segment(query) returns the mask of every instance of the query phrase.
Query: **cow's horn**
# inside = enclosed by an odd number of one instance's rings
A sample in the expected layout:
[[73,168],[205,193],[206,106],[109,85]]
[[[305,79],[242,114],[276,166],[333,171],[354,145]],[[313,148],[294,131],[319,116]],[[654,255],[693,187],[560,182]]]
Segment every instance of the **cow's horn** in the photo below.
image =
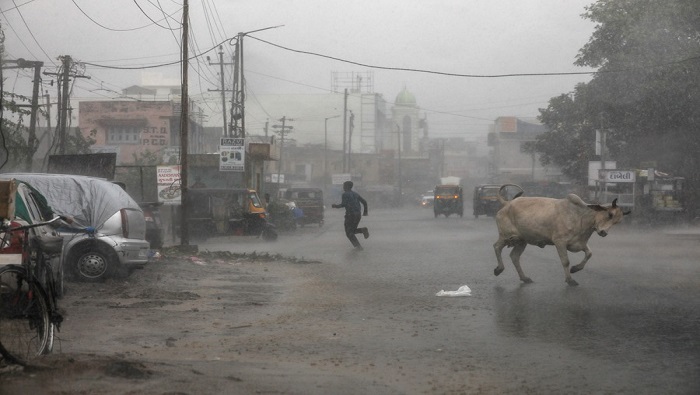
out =
[[612,202],[612,206],[614,209],[617,205],[616,206],[617,198],[613,200]]

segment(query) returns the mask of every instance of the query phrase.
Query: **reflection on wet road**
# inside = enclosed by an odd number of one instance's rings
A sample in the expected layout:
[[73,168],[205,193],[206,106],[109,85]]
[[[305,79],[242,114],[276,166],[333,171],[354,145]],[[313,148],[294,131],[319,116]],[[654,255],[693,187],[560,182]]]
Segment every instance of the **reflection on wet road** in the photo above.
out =
[[[700,251],[697,237],[678,237],[684,230],[640,229],[627,225],[618,226],[604,239],[594,235],[589,243],[594,254],[584,270],[573,275],[580,285],[572,288],[563,281],[563,270],[554,248],[527,247],[522,257],[523,268],[535,283],[522,285],[508,257],[504,252],[505,270],[498,278],[493,275],[496,261],[492,245],[498,236],[493,218],[449,217],[434,218],[430,210],[409,207],[401,209],[373,210],[361,223],[370,227],[371,239],[361,240],[366,250],[355,253],[342,232],[342,211],[327,210],[324,227],[308,226],[289,234],[283,233],[275,244],[247,237],[215,239],[199,245],[204,249],[227,249],[238,252],[269,252],[324,262],[314,271],[361,297],[358,306],[348,306],[347,317],[374,317],[368,330],[378,335],[399,328],[415,332],[405,343],[385,342],[386,350],[366,350],[369,359],[372,352],[394,353],[401,357],[401,350],[441,350],[437,357],[429,353],[413,363],[455,382],[454,372],[466,373],[451,388],[464,388],[468,380],[485,380],[486,371],[494,374],[498,392],[534,391],[538,393],[700,393]],[[434,296],[439,290],[455,290],[466,284],[472,289],[471,297],[441,298]],[[569,254],[573,265],[579,262],[584,254]]]

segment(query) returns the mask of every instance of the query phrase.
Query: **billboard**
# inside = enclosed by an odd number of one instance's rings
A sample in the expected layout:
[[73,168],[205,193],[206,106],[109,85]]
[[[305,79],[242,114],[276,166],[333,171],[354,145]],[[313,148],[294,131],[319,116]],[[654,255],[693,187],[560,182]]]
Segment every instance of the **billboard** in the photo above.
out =
[[226,171],[245,172],[245,139],[241,138],[232,138],[222,137],[220,142],[219,171]]

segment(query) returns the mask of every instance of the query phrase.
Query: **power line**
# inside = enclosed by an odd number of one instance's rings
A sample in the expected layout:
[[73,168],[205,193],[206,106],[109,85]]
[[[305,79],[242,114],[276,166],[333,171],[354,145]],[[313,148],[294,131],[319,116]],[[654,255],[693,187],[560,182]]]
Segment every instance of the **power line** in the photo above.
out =
[[15,0],[13,0],[13,4],[15,5],[15,9],[17,9],[17,12],[25,26],[30,35],[34,41],[44,54],[49,61],[55,66],[56,66],[56,64],[43,48],[34,35],[32,31],[29,27],[22,13],[16,3]]
[[[108,27],[98,22],[89,15],[77,4],[75,0],[71,0],[75,6],[85,17],[96,25],[106,30],[118,32],[125,32],[138,30],[146,28],[151,26],[155,24],[159,26],[157,22],[152,20],[148,15],[146,15],[153,23],[138,27],[126,29],[120,29]],[[167,16],[171,16],[176,13],[177,13],[182,9],[179,9]],[[159,22],[167,18],[165,18],[158,21]],[[168,30],[168,28],[162,28]]]
[[372,65],[307,51],[293,49],[252,36],[247,36],[249,37],[272,46],[292,52],[320,57],[337,61],[369,68],[386,70],[415,72],[456,77],[481,78],[527,77],[532,76],[556,76],[579,75],[590,75],[595,74],[624,72],[636,70],[640,70],[676,64],[700,59],[700,55],[694,56],[679,60],[666,62],[646,67],[636,67],[613,70],[603,70],[579,72],[556,72],[534,73],[487,74],[471,74],[455,73],[409,68],[396,67]]
[[[168,26],[168,27],[163,26],[161,25],[150,17],[143,9],[138,3],[136,0],[133,0],[133,1],[144,16],[148,19],[155,25],[166,30],[171,30],[169,31],[176,30],[180,30],[178,29],[173,29]],[[164,18],[166,21],[167,22],[167,18]],[[160,10],[164,12],[162,9]]]

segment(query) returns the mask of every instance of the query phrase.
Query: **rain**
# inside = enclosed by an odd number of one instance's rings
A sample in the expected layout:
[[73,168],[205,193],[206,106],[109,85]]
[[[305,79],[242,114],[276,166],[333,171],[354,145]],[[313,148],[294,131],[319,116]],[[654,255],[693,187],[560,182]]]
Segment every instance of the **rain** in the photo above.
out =
[[[67,252],[55,272],[67,287],[58,304],[65,318],[52,354],[40,358],[55,371],[36,378],[0,358],[0,387],[14,394],[49,382],[57,391],[240,393],[657,393],[694,394],[700,392],[700,268],[700,177],[698,120],[700,107],[699,6],[692,1],[555,0],[486,2],[449,0],[434,4],[421,1],[163,1],[7,0],[0,5],[0,216],[9,221],[14,214],[2,210],[11,193],[1,192],[28,172],[101,178],[117,185],[125,202],[111,219],[89,227],[100,239],[122,236],[142,245],[138,259],[123,251],[90,255],[95,277],[81,276],[81,260]],[[79,387],[91,371],[113,379],[115,387]],[[57,191],[38,191],[56,200]],[[66,372],[66,360],[80,367]],[[343,190],[349,180],[356,195]]]

